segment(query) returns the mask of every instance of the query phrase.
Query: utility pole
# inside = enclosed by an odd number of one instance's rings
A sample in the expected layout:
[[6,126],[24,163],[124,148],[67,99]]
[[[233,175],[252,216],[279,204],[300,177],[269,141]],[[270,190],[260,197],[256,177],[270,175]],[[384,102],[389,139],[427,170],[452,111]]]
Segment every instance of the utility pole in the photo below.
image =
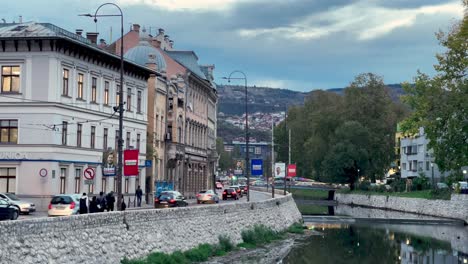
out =
[[[272,146],[271,151],[271,163],[272,161],[271,168],[272,169],[271,171],[272,189],[272,198],[274,198],[274,190],[275,174],[274,167],[275,161],[275,157],[274,140],[274,119],[272,119],[272,137],[271,142]],[[267,179],[267,192],[268,190],[268,177]]]
[[[287,168],[289,164],[288,162],[285,167],[286,167],[285,170],[284,175],[285,173],[284,178],[284,195],[286,195],[286,187],[287,183],[286,179],[287,173]],[[286,107],[285,114],[285,128],[286,132],[288,131],[287,128],[287,109]],[[289,140],[288,143],[288,149],[290,148],[289,144]],[[290,162],[290,156],[289,158],[289,162]]]

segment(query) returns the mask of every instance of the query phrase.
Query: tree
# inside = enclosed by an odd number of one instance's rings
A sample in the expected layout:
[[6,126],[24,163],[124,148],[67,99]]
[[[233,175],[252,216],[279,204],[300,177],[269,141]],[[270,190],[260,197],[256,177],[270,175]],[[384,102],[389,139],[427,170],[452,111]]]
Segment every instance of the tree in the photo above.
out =
[[232,167],[233,162],[230,153],[224,150],[224,143],[222,138],[217,138],[216,141],[216,145],[217,153],[219,153],[219,168],[224,171]]
[[[468,164],[468,84],[467,80],[468,56],[468,19],[466,11],[464,18],[451,29],[448,34],[439,31],[437,37],[441,45],[447,49],[444,53],[435,55],[439,63],[434,66],[437,74],[432,77],[418,71],[414,85],[404,84],[404,89],[407,95],[403,99],[414,111],[402,124],[402,129],[408,133],[416,133],[420,127],[424,127],[425,134],[429,140],[429,147],[434,151],[435,161],[442,171],[459,170],[461,166]],[[468,1],[464,0],[465,9],[468,8]]]

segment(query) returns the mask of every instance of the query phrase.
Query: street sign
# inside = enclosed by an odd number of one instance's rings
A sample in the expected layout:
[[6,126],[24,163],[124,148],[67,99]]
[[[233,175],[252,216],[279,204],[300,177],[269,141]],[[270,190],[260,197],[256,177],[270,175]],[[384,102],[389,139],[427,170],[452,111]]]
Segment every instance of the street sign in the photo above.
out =
[[296,177],[296,164],[289,164],[288,167],[287,177]]
[[152,160],[145,160],[145,167],[152,167]]
[[278,178],[283,178],[285,177],[285,173],[286,165],[285,163],[275,163],[275,177]]
[[40,177],[46,177],[48,173],[47,169],[43,168],[41,169],[40,169],[39,173]]
[[138,167],[138,162],[139,150],[135,149],[136,150],[131,149],[133,150],[125,150],[124,153],[124,175],[127,176],[135,176],[139,174]]
[[251,162],[251,175],[254,176],[262,176],[263,174],[263,160],[261,159],[252,159]]
[[84,170],[84,176],[85,180],[94,180],[95,174],[95,170],[93,168],[89,167],[88,168]]

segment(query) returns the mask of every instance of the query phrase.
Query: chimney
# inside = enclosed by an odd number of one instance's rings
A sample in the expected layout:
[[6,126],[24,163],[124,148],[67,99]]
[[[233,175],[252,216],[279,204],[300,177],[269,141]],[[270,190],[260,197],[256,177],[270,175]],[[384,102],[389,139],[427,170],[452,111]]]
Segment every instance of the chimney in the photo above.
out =
[[103,39],[101,39],[100,38],[98,47],[103,48],[105,48],[107,45],[105,40]]
[[169,46],[172,50],[173,49],[174,41],[173,40],[169,40]]
[[165,31],[164,29],[160,28],[159,27],[158,33],[159,31],[158,35],[164,35]]
[[84,29],[76,29],[76,31],[75,31],[77,35],[82,36],[83,30]]
[[97,38],[99,33],[95,32],[87,32],[86,34],[86,38],[91,41],[92,44],[96,44],[97,42]]
[[140,31],[140,25],[138,24],[133,24],[133,31],[138,32]]
[[169,35],[164,35],[164,39],[167,43],[169,40]]

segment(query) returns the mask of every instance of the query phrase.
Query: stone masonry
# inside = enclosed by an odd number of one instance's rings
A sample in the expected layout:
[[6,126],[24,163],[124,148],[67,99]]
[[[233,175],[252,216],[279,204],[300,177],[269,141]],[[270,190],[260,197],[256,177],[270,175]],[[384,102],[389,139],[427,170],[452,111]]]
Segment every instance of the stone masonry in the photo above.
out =
[[232,241],[237,243],[241,241],[241,231],[251,227],[256,224],[264,224],[276,230],[281,230],[302,219],[301,215],[291,195],[288,195],[259,202],[243,203],[235,203],[192,207],[156,210],[141,210],[92,214],[53,218],[42,218],[18,221],[8,221],[0,222],[0,263],[52,263],[119,263],[123,257],[132,258],[138,258],[143,257],[152,252],[172,252],[178,250],[187,250],[203,243],[217,244],[219,235],[228,235]]
[[468,223],[468,195],[460,195],[452,194],[451,200],[432,200],[416,198],[409,198],[379,195],[370,195],[348,194],[336,193],[335,196],[336,201],[340,204],[344,204],[364,206],[375,208],[386,209],[432,216],[456,219],[462,220]]

